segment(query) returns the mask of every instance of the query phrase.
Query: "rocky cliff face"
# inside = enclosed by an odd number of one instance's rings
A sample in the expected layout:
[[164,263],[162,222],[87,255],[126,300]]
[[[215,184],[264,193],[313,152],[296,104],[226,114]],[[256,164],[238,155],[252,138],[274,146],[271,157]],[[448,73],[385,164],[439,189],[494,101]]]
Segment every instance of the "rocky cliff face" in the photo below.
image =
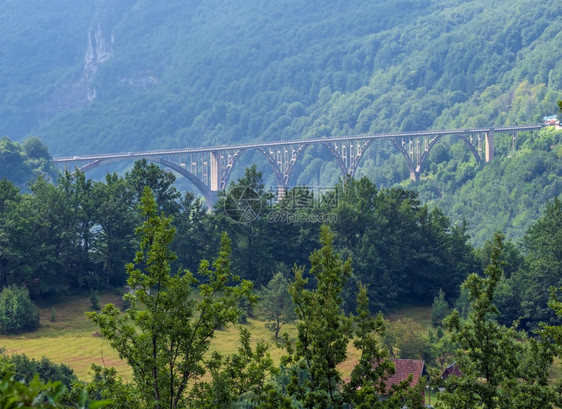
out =
[[98,0],[96,13],[93,17],[93,21],[85,34],[87,41],[83,59],[83,66],[79,74],[56,89],[54,91],[43,106],[41,111],[48,112],[47,117],[60,111],[78,109],[91,105],[96,100],[97,90],[92,83],[101,65],[110,59],[113,54],[114,35],[112,32],[114,27],[121,19],[125,11],[116,1],[108,1]]

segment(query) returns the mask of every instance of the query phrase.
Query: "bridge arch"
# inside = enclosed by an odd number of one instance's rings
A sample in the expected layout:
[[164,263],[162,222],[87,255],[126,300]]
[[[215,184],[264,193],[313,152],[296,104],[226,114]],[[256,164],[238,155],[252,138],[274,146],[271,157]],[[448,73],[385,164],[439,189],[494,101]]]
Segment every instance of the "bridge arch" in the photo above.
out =
[[[212,209],[216,201],[216,194],[209,189],[200,179],[179,165],[159,157],[149,156],[140,158],[140,157],[133,158],[136,160],[141,159],[145,159],[152,162],[158,163],[175,171],[189,180],[203,196],[209,209]],[[78,168],[78,170],[85,173],[98,167],[107,164],[124,160],[129,158],[124,158],[118,158],[98,159]]]
[[[416,166],[416,172],[419,179],[419,174],[420,174],[424,163],[427,158],[430,151],[434,146],[444,135],[437,135],[431,139],[421,155],[418,163]],[[456,135],[453,135],[458,137],[463,141],[464,141],[467,146],[478,164],[481,163],[482,159],[474,146],[468,138],[465,135],[460,134]]]
[[276,146],[275,148],[271,147],[255,147],[254,149],[263,154],[272,167],[277,180],[278,188],[285,189],[288,187],[290,178],[294,169],[294,167],[305,148],[311,144],[303,143],[294,144],[288,143],[289,144]]
[[354,177],[356,171],[363,156],[366,151],[373,143],[377,139],[373,138],[374,139],[352,140],[338,143],[322,142],[321,144],[327,147],[332,154],[341,170],[344,177]]
[[209,209],[213,208],[216,201],[216,194],[198,178],[190,172],[185,169],[179,165],[169,161],[162,158],[146,158],[153,162],[159,163],[177,172],[188,179],[200,192],[203,196],[206,202]]
[[227,157],[225,162],[222,166],[220,178],[220,183],[219,190],[226,190],[230,176],[234,167],[240,158],[241,155],[245,153],[247,149],[242,148],[236,150],[233,154],[227,153]]
[[[417,152],[409,151],[406,149],[404,141],[399,141],[396,139],[389,139],[402,154],[406,160],[410,173],[410,178],[414,181],[418,181],[421,171],[430,151],[433,147],[442,137],[448,134],[438,134],[427,140],[425,148],[422,150],[418,145]],[[453,134],[463,140],[475,158],[477,163],[481,163],[482,157],[471,142],[466,135],[460,134]],[[417,153],[417,158],[415,157]]]
[[481,156],[474,146],[467,137],[466,135],[459,135],[459,136],[465,143],[468,147],[471,152],[475,158],[477,163],[481,163],[482,162],[482,158]]

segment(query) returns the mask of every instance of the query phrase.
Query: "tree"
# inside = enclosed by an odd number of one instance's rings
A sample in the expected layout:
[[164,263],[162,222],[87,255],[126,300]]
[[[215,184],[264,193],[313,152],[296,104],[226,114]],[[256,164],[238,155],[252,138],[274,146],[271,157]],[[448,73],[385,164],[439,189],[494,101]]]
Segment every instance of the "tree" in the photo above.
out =
[[406,359],[418,359],[427,361],[429,363],[433,361],[433,353],[430,342],[429,337],[420,333],[415,330],[415,324],[410,318],[406,318],[387,323],[387,329],[383,338],[384,343],[392,357]]
[[213,214],[209,213],[202,198],[197,198],[193,193],[188,191],[180,203],[180,211],[174,218],[173,222],[177,232],[173,245],[174,250],[178,256],[177,263],[185,268],[195,271],[199,264],[200,260],[209,258],[219,244],[220,236],[216,231],[217,227]]
[[26,182],[30,182],[34,175],[47,175],[52,178],[56,173],[54,165],[46,146],[37,138],[32,136],[28,138],[21,144],[12,141],[5,136],[0,139],[0,177],[9,179],[20,188],[25,188]]
[[219,194],[219,199],[215,207],[218,224],[221,229],[228,232],[233,241],[232,263],[234,267],[245,278],[250,279],[257,285],[265,285],[273,274],[275,270],[275,261],[273,257],[275,253],[275,235],[274,225],[267,220],[268,201],[271,197],[270,193],[266,192],[261,172],[258,171],[256,164],[245,169],[244,175],[235,182],[231,182],[227,190]]
[[0,176],[3,178],[7,178],[18,186],[23,187],[28,180],[32,177],[32,171],[29,166],[25,163],[25,157],[20,144],[13,142],[7,137],[3,136],[0,140]]
[[[386,359],[387,353],[379,344],[379,337],[384,335],[385,325],[381,314],[372,319],[369,312],[367,287],[360,284],[357,299],[357,317],[348,317],[343,311],[341,293],[351,273],[351,260],[342,261],[333,250],[334,236],[327,226],[322,226],[320,238],[321,248],[312,253],[310,272],[314,285],[310,285],[301,268],[294,267],[295,279],[289,289],[296,307],[298,333],[295,345],[286,343],[288,355],[282,358],[283,367],[287,367],[290,379],[286,386],[287,393],[298,403],[297,407],[312,408],[344,408],[354,405],[359,408],[401,408],[405,406],[412,408],[422,408],[422,396],[419,390],[410,388],[408,382],[404,382],[390,390],[386,388],[385,381],[395,371],[392,363]],[[344,380],[337,367],[346,360],[348,343],[355,335],[354,346],[361,352],[359,361],[353,369],[350,380]],[[385,401],[381,400],[382,395],[389,395]]]
[[[62,185],[54,185],[43,178],[39,178],[30,186],[31,194],[26,195],[18,207],[15,219],[17,234],[14,239],[19,251],[28,256],[24,261],[25,282],[29,289],[31,294],[57,293],[68,289],[80,282],[78,265],[80,244],[78,239],[77,224],[72,204]],[[62,183],[66,176],[61,176]]]
[[32,331],[38,328],[39,324],[39,316],[35,307],[29,297],[29,291],[24,287],[20,287],[13,285],[4,288],[0,294],[0,333],[9,334],[18,333],[28,331]]
[[26,381],[32,379],[36,373],[43,382],[51,381],[60,381],[69,390],[78,380],[72,369],[64,364],[57,364],[44,357],[39,360],[27,357],[25,354],[14,354],[8,356],[6,355],[1,358],[10,366],[10,370],[6,371],[0,370],[0,377],[11,371],[16,380]]
[[458,343],[459,348],[456,354],[456,361],[462,373],[461,377],[451,376],[447,379],[445,392],[441,394],[442,407],[464,409],[479,407],[488,409],[495,408],[552,408],[554,403],[554,394],[548,383],[548,369],[551,365],[554,351],[551,344],[540,340],[530,339],[526,342],[519,342],[526,337],[516,330],[516,326],[506,327],[497,322],[498,310],[494,303],[495,292],[502,275],[501,261],[503,245],[503,235],[496,234],[494,247],[490,259],[490,263],[484,273],[484,278],[472,273],[462,286],[467,289],[471,307],[466,319],[462,319],[456,310],[443,322],[451,332],[452,341]]
[[[340,187],[337,207],[333,210],[338,217],[333,224],[338,250],[349,252],[355,261],[353,274],[361,281],[368,284],[373,307],[383,309],[400,300],[415,300],[426,303],[428,295],[432,298],[441,287],[450,297],[454,296],[474,263],[465,225],[452,226],[447,218],[437,209],[432,210],[422,205],[416,193],[402,188],[377,189],[367,178],[349,179]],[[352,291],[347,291],[346,305],[353,304],[355,298],[348,295],[355,289],[352,284]]]
[[180,192],[174,187],[175,177],[173,173],[165,171],[153,163],[148,163],[146,159],[135,162],[132,170],[126,173],[125,178],[135,195],[136,202],[140,204],[145,187],[149,187],[153,192],[159,210],[163,211],[167,214],[172,215],[178,211],[179,205],[177,202],[181,196]]
[[100,264],[106,286],[122,286],[127,278],[122,267],[134,256],[133,238],[134,228],[140,224],[140,220],[133,204],[133,197],[134,193],[130,188],[125,179],[114,173],[106,175],[105,183],[101,182],[95,183],[93,187],[93,198],[97,210],[95,214],[96,223],[100,228],[98,237],[94,244],[98,263]]
[[260,299],[258,307],[258,313],[266,322],[264,326],[275,333],[275,338],[277,338],[282,324],[293,322],[296,317],[294,310],[295,306],[288,290],[289,282],[281,272],[277,272],[269,282],[267,287],[263,288],[259,295]]
[[562,200],[556,197],[552,202],[548,202],[541,218],[529,228],[524,237],[524,245],[527,251],[526,261],[528,266],[528,271],[519,279],[520,283],[515,282],[514,286],[520,285],[522,295],[521,305],[523,310],[523,321],[531,328],[536,328],[539,321],[555,324],[560,324],[560,320],[548,306],[548,293],[545,289],[562,286]]
[[[435,333],[429,330],[429,339],[435,360],[433,363],[432,361],[426,362],[430,365],[435,363],[439,369],[439,378],[445,368],[446,362],[450,361],[450,360],[457,348],[455,344],[451,340],[449,336],[445,335],[441,327],[439,327]],[[435,384],[434,382],[431,383]]]
[[20,255],[14,245],[13,237],[15,232],[13,213],[21,199],[21,195],[18,188],[11,182],[4,178],[0,180],[0,288],[8,285],[12,278],[15,277],[20,265],[21,259]]
[[449,305],[445,299],[445,293],[440,289],[439,292],[434,298],[432,307],[431,318],[431,322],[434,327],[441,325],[442,321],[448,314]]
[[26,164],[33,169],[33,171],[36,175],[43,174],[51,176],[56,176],[57,171],[53,162],[50,154],[46,145],[41,142],[36,136],[31,136],[23,141],[22,148],[25,158]]
[[135,405],[153,409],[186,407],[190,388],[207,372],[205,356],[216,330],[236,321],[239,314],[238,303],[240,299],[251,296],[251,283],[246,280],[234,285],[239,279],[230,270],[230,240],[223,234],[219,256],[211,267],[207,261],[201,261],[199,273],[205,281],[199,285],[198,298],[192,294],[192,288],[199,282],[190,271],[183,271],[170,275],[170,266],[176,255],[168,248],[175,235],[169,216],[158,216],[157,206],[150,189],[146,187],[141,199],[141,208],[144,224],[136,230],[141,244],[133,263],[127,264],[128,284],[134,291],[125,296],[131,307],[122,315],[116,307],[109,304],[99,313],[89,313],[90,319],[100,327],[102,334],[129,364],[133,371],[133,383],[141,402]]
[[385,334],[385,323],[381,313],[377,314],[376,318],[371,317],[369,311],[367,286],[360,284],[357,296],[357,315],[354,320],[356,328],[355,333],[356,337],[353,342],[354,346],[361,352],[359,361],[353,369],[349,380],[344,387],[344,392],[349,403],[353,403],[357,409],[367,408],[392,407],[390,403],[395,400],[396,396],[392,397],[384,403],[380,400],[381,396],[387,394],[385,381],[393,374],[395,369],[391,361],[387,359],[388,352],[379,345],[379,338]]
[[73,271],[67,272],[72,281],[71,285],[76,289],[84,285],[91,286],[99,286],[99,275],[96,270],[95,261],[93,257],[96,242],[99,235],[99,229],[94,228],[96,219],[97,207],[94,198],[93,181],[86,178],[84,172],[77,171],[73,173],[66,171],[59,178],[59,186],[62,191],[63,198],[69,208],[72,217],[67,222],[68,229],[65,233],[70,237],[72,250],[71,258],[74,265]]
[[[310,257],[311,266],[310,273],[316,282],[315,289],[307,289],[308,279],[303,277],[303,269],[294,267],[295,279],[289,289],[296,307],[298,336],[294,350],[290,347],[286,363],[294,363],[291,380],[288,388],[289,394],[299,400],[305,408],[326,407],[342,407],[344,400],[341,390],[342,376],[336,367],[345,360],[348,343],[352,334],[352,322],[341,309],[341,291],[351,273],[351,259],[343,262],[333,250],[334,235],[324,225],[320,235],[321,249],[314,251]],[[306,375],[306,380],[298,379],[303,370]]]
[[191,408],[231,408],[238,402],[242,408],[246,404],[251,407],[261,407],[260,404],[266,404],[273,398],[280,399],[280,394],[274,390],[269,382],[269,374],[276,373],[272,360],[268,352],[268,346],[262,341],[258,341],[254,350],[250,344],[250,332],[246,329],[242,328],[240,332],[240,346],[236,354],[225,357],[218,352],[214,352],[209,362],[211,382],[202,382],[195,385],[191,394]]

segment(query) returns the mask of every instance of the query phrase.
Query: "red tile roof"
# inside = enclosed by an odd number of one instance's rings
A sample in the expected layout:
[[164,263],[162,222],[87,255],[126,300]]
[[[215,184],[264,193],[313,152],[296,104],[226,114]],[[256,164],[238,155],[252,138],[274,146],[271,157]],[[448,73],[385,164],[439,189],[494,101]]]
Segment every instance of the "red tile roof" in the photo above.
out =
[[392,358],[390,359],[394,364],[395,368],[395,372],[386,382],[386,390],[390,391],[391,386],[396,385],[403,381],[407,380],[410,375],[412,375],[412,379],[410,383],[410,387],[414,387],[417,385],[420,378],[424,372],[424,361],[411,359],[398,359]]

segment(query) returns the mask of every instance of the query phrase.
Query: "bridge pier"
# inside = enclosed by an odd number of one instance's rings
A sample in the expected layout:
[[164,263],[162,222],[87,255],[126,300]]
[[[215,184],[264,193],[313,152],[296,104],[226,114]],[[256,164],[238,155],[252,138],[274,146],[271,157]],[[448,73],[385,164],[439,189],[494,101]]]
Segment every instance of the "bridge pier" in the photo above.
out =
[[210,187],[211,192],[216,192],[220,190],[221,184],[221,173],[220,164],[221,160],[220,155],[221,155],[220,151],[211,151],[210,154]]
[[494,132],[491,128],[489,131],[485,133],[485,150],[486,148],[485,157],[485,162],[488,163],[494,158],[494,148],[495,150],[494,143]]

